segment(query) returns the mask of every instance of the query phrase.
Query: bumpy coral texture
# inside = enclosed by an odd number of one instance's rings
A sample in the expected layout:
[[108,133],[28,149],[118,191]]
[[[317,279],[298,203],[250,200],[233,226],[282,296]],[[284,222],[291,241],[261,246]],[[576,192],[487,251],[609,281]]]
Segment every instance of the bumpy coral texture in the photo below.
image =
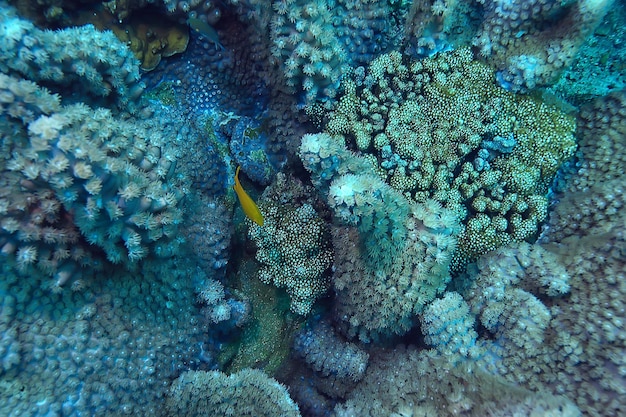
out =
[[415,316],[444,289],[450,278],[448,269],[456,243],[455,237],[459,230],[458,218],[451,210],[444,208],[435,200],[427,200],[422,203],[411,202],[377,177],[372,163],[366,158],[357,156],[346,149],[341,138],[322,133],[303,137],[299,154],[306,168],[311,172],[313,182],[322,193],[326,195],[337,219],[350,227],[336,227],[333,231],[333,244],[336,256],[333,282],[336,292],[336,314],[348,334],[367,341],[391,334],[403,334],[413,327]]
[[321,322],[299,333],[294,340],[294,349],[307,365],[324,377],[334,380],[348,379],[358,383],[362,378],[368,365],[369,354],[353,343],[343,342],[333,331],[329,323]]
[[296,208],[286,205],[280,206],[272,201],[264,204],[260,207],[264,217],[264,225],[250,224],[249,236],[257,245],[256,258],[262,265],[259,271],[259,279],[267,284],[272,284],[280,288],[285,288],[291,299],[291,311],[303,315],[308,314],[314,302],[328,290],[329,284],[327,271],[332,264],[333,254],[329,234],[324,223],[310,204],[304,204]]
[[17,275],[13,260],[1,261],[0,302],[0,415],[158,415],[168,383],[185,368],[196,361],[201,340],[206,337],[207,328],[193,307],[194,290],[188,277],[199,272],[178,267],[171,261],[157,261],[139,266],[137,274],[113,269],[84,282],[88,286],[85,291],[55,294],[45,289],[46,278],[40,274]]
[[231,236],[233,231],[231,222],[232,214],[221,199],[202,196],[189,197],[187,203],[190,214],[181,230],[185,237],[189,247],[193,251],[200,266],[205,270],[212,270],[221,276],[225,274],[225,269],[228,263]]
[[574,0],[570,1],[538,0],[511,1],[505,0],[464,2],[456,0],[412,1],[404,27],[404,47],[407,52],[422,56],[428,56],[440,51],[472,45],[476,48],[477,57],[496,68],[498,81],[502,87],[515,92],[526,92],[552,84],[573,61],[582,45],[614,4],[614,0]]
[[89,95],[92,99],[108,96],[128,111],[136,111],[135,99],[141,94],[143,87],[139,80],[139,70],[138,63],[131,51],[110,32],[99,32],[91,25],[54,31],[37,29],[30,21],[19,18],[3,1],[0,5],[0,37],[4,40],[0,46],[0,68],[3,73],[14,72],[27,79],[63,86],[76,92]]
[[567,182],[558,196],[559,204],[549,219],[547,227],[542,238],[549,241],[558,242],[569,236],[597,235],[610,231],[623,215],[626,202],[624,171],[626,164],[626,117],[625,113],[626,103],[626,93],[622,91],[608,96],[582,108],[578,128],[581,138],[577,161],[567,174]]
[[336,2],[323,0],[314,2],[299,0],[277,0],[272,3],[273,11],[270,18],[270,35],[272,43],[271,56],[282,65],[287,84],[298,92],[304,92],[306,102],[310,104],[317,100],[324,101],[335,97],[341,77],[347,70],[349,65],[358,65],[371,59],[389,44],[389,29],[394,26],[384,19],[390,12],[390,3],[383,1],[357,2],[340,0]]
[[326,133],[344,136],[348,145],[376,158],[377,170],[391,187],[419,202],[432,198],[464,217],[465,230],[461,232],[453,267],[458,270],[481,254],[513,242],[533,238],[547,215],[547,190],[558,169],[574,153],[574,120],[558,110],[532,98],[516,96],[496,86],[493,81],[493,73],[488,67],[473,60],[470,50],[463,49],[445,53],[434,59],[411,61],[397,52],[381,55],[365,71],[347,79],[344,84],[344,92],[326,124]]
[[338,417],[359,416],[381,417],[386,416],[439,416],[443,417],[464,415],[473,416],[534,416],[581,417],[581,412],[571,401],[562,396],[555,396],[546,392],[534,393],[506,382],[503,378],[487,374],[471,364],[463,366],[452,365],[432,351],[419,351],[415,347],[399,347],[372,355],[371,363],[362,382],[350,395],[346,402],[336,406],[335,413]]
[[[574,175],[566,176],[563,193],[556,196],[557,202],[551,214],[549,224],[537,245],[524,244],[486,256],[478,262],[479,272],[474,281],[477,286],[465,295],[472,309],[479,312],[479,319],[495,337],[485,345],[493,358],[482,363],[511,381],[522,383],[530,389],[567,395],[587,415],[618,415],[626,406],[624,399],[626,363],[624,359],[626,350],[625,314],[626,270],[623,199],[625,150],[624,141],[626,129],[626,94],[620,92],[598,100],[582,109],[579,121],[580,147],[577,164],[573,166]],[[566,289],[570,290],[566,297],[550,297]]]
[[388,268],[397,254],[398,250],[403,247],[407,236],[407,228],[403,221],[407,218],[409,211],[409,206],[404,198],[395,190],[383,182],[379,177],[369,174],[345,174],[332,182],[329,191],[329,205],[340,222],[345,225],[352,225],[358,228],[367,251],[366,260],[376,267]]
[[[37,85],[10,77],[3,76],[0,80],[9,119],[16,134],[12,138],[4,137],[3,144],[11,156],[6,163],[7,171],[18,174],[26,189],[51,190],[58,202],[72,219],[87,242],[103,249],[109,261],[114,263],[135,262],[147,256],[150,252],[158,256],[171,256],[178,244],[175,238],[176,226],[181,220],[181,210],[178,204],[183,195],[173,177],[173,163],[176,157],[176,147],[165,148],[165,137],[142,122],[115,119],[108,109],[92,109],[83,104],[61,106]],[[28,242],[55,238],[37,237],[30,238],[20,237],[20,222],[10,215],[3,218],[4,231],[12,235],[15,242]],[[22,101],[32,103],[30,111],[12,115],[12,108],[19,108]],[[2,200],[6,204],[21,197],[17,195],[6,195]],[[61,243],[67,238],[59,234]],[[34,255],[32,264],[38,259]]]
[[189,371],[182,373],[171,385],[166,400],[166,410],[171,415],[191,417],[225,415],[270,417],[278,415],[288,417],[300,416],[298,406],[290,397],[286,387],[266,375],[262,371],[254,369],[244,369],[229,376],[219,371]]
[[422,334],[424,334],[426,343],[434,347],[440,354],[450,358],[454,355],[462,357],[475,357],[480,353],[475,341],[478,335],[474,329],[474,319],[470,312],[470,308],[460,294],[456,292],[448,292],[441,298],[435,300],[426,307],[420,317]]
[[498,80],[502,86],[513,91],[527,91],[553,83],[564,68],[571,64],[582,43],[597,26],[613,4],[613,0],[581,0],[565,2],[550,0],[512,1],[502,0],[492,1],[478,0],[483,6],[484,13],[482,24],[473,42],[478,47],[479,55],[498,68]]
[[465,293],[473,314],[478,317],[482,325],[493,334],[496,342],[504,350],[519,352],[527,352],[531,355],[541,348],[548,334],[547,330],[552,318],[551,310],[537,297],[557,297],[568,293],[570,289],[570,275],[556,256],[538,244],[532,245],[523,242],[503,248],[483,256],[478,260],[470,288]]

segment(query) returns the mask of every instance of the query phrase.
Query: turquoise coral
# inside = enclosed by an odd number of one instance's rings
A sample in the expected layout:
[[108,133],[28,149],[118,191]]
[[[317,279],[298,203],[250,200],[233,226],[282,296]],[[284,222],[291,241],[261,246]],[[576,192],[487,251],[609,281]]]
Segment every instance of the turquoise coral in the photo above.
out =
[[[225,50],[194,36],[186,56],[170,60],[145,80],[168,79],[177,95],[175,102],[146,103],[136,63],[126,46],[91,27],[42,31],[0,1],[0,304],[0,414],[77,415],[298,415],[373,415],[396,416],[423,415],[621,415],[626,400],[625,207],[626,94],[621,91],[577,109],[536,88],[551,84],[607,9],[615,4],[592,45],[605,45],[580,61],[592,83],[622,88],[597,72],[602,64],[619,72],[623,35],[624,3],[611,0],[424,0],[321,0],[314,4],[301,0],[155,1],[155,12],[216,23]],[[233,221],[232,192],[222,199],[235,160],[255,183],[269,184],[259,204],[267,217],[264,226]],[[18,1],[57,16],[59,25],[69,21],[70,2],[63,0]],[[150,1],[108,1],[118,18]],[[566,97],[588,98],[563,76]],[[290,172],[312,182],[316,190],[285,174]],[[281,173],[268,169],[282,156]],[[290,386],[290,394],[269,375]]]
[[[151,247],[153,255],[168,256],[175,248],[165,248],[162,244],[166,239],[175,245],[174,234],[181,219],[181,211],[178,204],[184,194],[172,183],[162,182],[172,177],[171,169],[176,153],[171,148],[161,154],[162,136],[148,133],[147,128],[139,123],[115,120],[109,110],[100,108],[94,110],[83,104],[63,106],[34,83],[27,84],[15,78],[3,76],[5,97],[17,86],[29,85],[31,89],[20,96],[14,96],[12,100],[30,102],[33,109],[19,120],[11,117],[10,121],[21,134],[10,139],[4,137],[3,144],[7,149],[6,169],[39,188],[52,190],[57,200],[73,218],[77,227],[88,242],[103,249],[109,261],[114,263],[135,262],[147,256]],[[9,200],[19,197],[14,195],[4,197]],[[153,243],[160,240],[160,246]]]
[[143,90],[143,84],[139,82],[139,69],[138,62],[130,50],[110,32],[100,32],[90,25],[53,31],[39,29],[30,21],[19,18],[12,8],[0,2],[0,36],[4,41],[0,47],[0,68],[3,73],[13,73],[36,82],[47,83],[55,87],[62,86],[68,89],[80,87],[80,92],[88,94],[93,101],[108,96],[111,102],[115,103],[129,111],[138,111],[136,100]]
[[[80,290],[83,284],[80,280],[81,269],[102,268],[101,249],[111,263],[122,263],[130,267],[150,254],[165,258],[176,252],[181,241],[175,234],[182,219],[181,202],[185,177],[175,174],[176,160],[182,153],[176,146],[177,123],[162,122],[157,130],[152,122],[156,107],[143,106],[140,113],[137,99],[142,90],[137,63],[128,49],[110,34],[87,27],[55,31],[42,31],[29,22],[17,17],[13,10],[3,5],[0,26],[6,38],[0,58],[0,65],[6,73],[0,76],[0,100],[2,131],[1,144],[3,151],[1,164],[3,189],[0,196],[2,220],[0,243],[5,254],[14,258],[19,269],[25,273],[31,266],[53,277],[52,288],[58,290],[70,283]],[[85,103],[77,102],[70,96],[78,84],[85,90]],[[91,106],[86,103],[102,103],[102,96],[108,96],[112,109]],[[137,114],[137,118],[117,112],[118,106]],[[54,94],[39,85],[44,83]]]
[[408,199],[383,181],[378,175],[374,165],[368,158],[356,155],[347,150],[341,137],[333,137],[325,133],[304,135],[300,149],[300,158],[311,173],[313,183],[326,198],[340,224],[333,229],[333,242],[336,257],[333,279],[336,295],[335,307],[347,333],[364,341],[376,340],[385,335],[402,334],[410,330],[418,313],[444,289],[450,278],[448,270],[456,242],[456,235],[459,230],[459,219],[455,213],[433,200],[417,203]]

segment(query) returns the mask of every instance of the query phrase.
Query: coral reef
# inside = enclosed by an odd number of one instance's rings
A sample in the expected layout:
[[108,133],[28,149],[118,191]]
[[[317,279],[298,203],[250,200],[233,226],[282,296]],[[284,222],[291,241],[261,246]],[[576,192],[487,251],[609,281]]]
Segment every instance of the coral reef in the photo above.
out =
[[229,143],[230,150],[236,163],[241,166],[241,170],[252,180],[261,185],[269,185],[275,172],[266,150],[267,148],[268,136],[264,128],[259,121],[244,116],[237,121],[232,131]]
[[558,203],[550,216],[547,226],[542,236],[543,241],[558,242],[570,236],[600,235],[609,231],[619,222],[623,215],[626,202],[624,192],[624,167],[626,163],[626,155],[624,151],[626,144],[626,116],[623,111],[626,106],[626,93],[622,90],[585,106],[581,111],[578,129],[580,139],[577,162],[566,175],[566,182],[558,196]]
[[[336,316],[343,322],[351,336],[358,335],[363,342],[389,334],[403,334],[413,326],[414,315],[418,313],[443,290],[450,277],[448,270],[456,242],[455,237],[459,230],[458,218],[451,210],[443,208],[437,201],[411,202],[377,177],[374,167],[367,158],[357,156],[346,149],[341,139],[323,133],[303,136],[300,152],[300,156],[306,168],[311,172],[313,182],[321,193],[327,196],[337,218],[352,227],[334,227],[333,232],[333,244],[335,251],[333,282],[336,293]],[[345,210],[346,206],[351,207],[353,211]]]
[[494,335],[494,339],[498,347],[505,351],[526,352],[529,356],[540,350],[546,339],[552,316],[549,308],[539,298],[563,296],[570,290],[570,275],[556,256],[538,244],[520,243],[495,251],[481,257],[476,264],[476,270],[472,274],[472,284],[465,292],[467,301],[473,313],[485,328]]
[[618,91],[626,88],[626,45],[621,41],[626,38],[626,28],[623,23],[626,17],[626,5],[622,2],[614,2],[599,26],[594,31],[593,36],[589,36],[579,50],[570,66],[565,67],[558,81],[547,89],[549,91],[573,104],[583,104],[594,98],[605,96],[614,91]]
[[45,83],[48,88],[59,87],[76,92],[83,96],[96,100],[106,97],[126,110],[133,112],[137,110],[135,101],[144,89],[143,83],[139,82],[139,69],[136,60],[131,51],[110,32],[100,32],[90,25],[53,31],[38,29],[29,21],[18,17],[3,1],[0,5],[0,37],[5,40],[0,47],[0,70],[6,74],[18,74],[22,78]]
[[251,369],[246,369],[230,375],[217,371],[187,371],[177,378],[169,389],[166,401],[166,408],[169,415],[184,416],[203,416],[226,415],[249,416],[300,416],[297,404],[290,398],[286,387],[266,375],[262,371]]
[[252,260],[243,259],[238,266],[234,292],[243,295],[250,306],[250,314],[244,325],[240,334],[220,352],[219,362],[224,370],[230,373],[239,371],[248,368],[261,368],[269,375],[274,375],[289,357],[289,351],[291,347],[293,335],[301,323],[301,316],[290,313],[290,299],[285,293],[274,286],[265,284],[258,279],[258,264]]
[[[301,408],[302,413],[308,415],[327,415],[332,408],[332,404],[342,399],[357,386],[363,377],[368,366],[369,354],[361,347],[354,343],[347,341],[334,330],[330,322],[313,320],[309,319],[309,324],[295,335],[293,346],[293,356],[299,360],[294,361],[287,380],[292,393],[292,398],[297,401]],[[307,366],[301,366],[301,360]]]
[[496,69],[499,84],[510,91],[527,92],[551,85],[557,81],[559,77],[574,61],[582,45],[599,25],[607,12],[614,9],[616,1],[608,0],[583,0],[561,1],[546,0],[508,1],[501,0],[491,1],[480,0],[469,2],[451,0],[419,1],[411,2],[404,26],[403,50],[413,56],[432,56],[438,52],[471,45],[475,47],[477,57]]
[[329,287],[327,271],[332,264],[333,256],[329,234],[324,224],[311,205],[305,204],[296,208],[285,205],[280,206],[272,202],[266,202],[260,208],[264,217],[263,227],[250,222],[249,236],[257,245],[256,259],[262,264],[258,276],[262,282],[286,289],[291,299],[291,311],[301,315],[308,314],[315,300],[326,292]]
[[500,377],[490,375],[470,365],[466,366],[451,365],[431,351],[420,351],[412,347],[401,347],[379,352],[371,358],[371,363],[362,382],[349,396],[348,401],[335,407],[335,415],[340,416],[427,416],[456,416],[461,415],[482,416],[489,415],[493,416],[534,415],[568,417],[578,417],[582,415],[579,409],[569,400],[562,396],[555,396],[545,392],[535,393],[508,383]]
[[382,55],[373,61],[367,70],[345,80],[343,92],[326,125],[328,134],[343,136],[351,149],[357,149],[376,158],[376,170],[391,187],[418,202],[433,199],[462,216],[465,229],[459,234],[459,244],[452,268],[458,272],[468,262],[489,251],[513,242],[529,239],[536,235],[547,214],[547,190],[558,169],[573,153],[576,147],[573,135],[575,124],[571,117],[532,98],[512,95],[493,83],[493,72],[488,67],[473,60],[469,49],[462,49],[419,61],[409,61],[398,52]]
[[[610,0],[523,1],[393,0],[222,0],[114,0],[103,3],[123,40],[80,23],[78,9],[96,5],[96,1],[20,0],[18,13],[0,0],[0,323],[0,415],[356,415],[415,416],[502,415],[611,416],[624,414],[626,385],[624,189],[626,93],[621,91],[582,106],[587,99],[623,86],[624,4]],[[247,222],[231,189],[235,171],[266,219]],[[160,57],[188,46],[147,73]],[[133,56],[132,50],[143,52],[143,64]],[[543,90],[568,70],[552,90]]]
[[181,228],[190,249],[195,255],[198,263],[205,270],[215,270],[216,274],[223,275],[228,262],[229,256],[228,252],[233,231],[231,222],[232,216],[225,203],[219,199],[200,195],[187,198],[186,206],[190,206],[187,210],[190,214]]
[[620,92],[598,100],[582,109],[579,121],[580,145],[577,164],[571,167],[575,175],[566,176],[549,221],[538,243],[532,244],[522,243],[485,255],[478,260],[476,270],[471,273],[471,285],[462,292],[471,308],[488,332],[480,342],[484,351],[478,361],[482,367],[507,379],[538,391],[546,390],[572,399],[583,413],[593,415],[614,415],[625,407],[622,394],[626,388],[623,375],[625,367],[623,357],[626,347],[624,332],[624,304],[626,260],[624,255],[623,214],[621,192],[624,182],[624,138],[626,116],[624,112],[625,94]]

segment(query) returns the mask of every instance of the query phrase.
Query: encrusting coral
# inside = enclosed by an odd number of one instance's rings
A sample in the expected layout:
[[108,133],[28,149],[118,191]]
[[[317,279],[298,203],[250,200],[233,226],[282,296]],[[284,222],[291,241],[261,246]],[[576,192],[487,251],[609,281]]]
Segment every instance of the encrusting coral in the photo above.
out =
[[170,21],[164,17],[150,11],[140,10],[132,14],[130,18],[120,22],[106,9],[94,11],[86,12],[78,19],[80,24],[92,23],[99,30],[111,30],[119,40],[127,45],[141,63],[141,70],[148,71],[154,69],[160,62],[163,57],[169,57],[184,52],[189,40],[189,30],[187,26]]
[[393,349],[377,352],[371,357],[369,366],[362,381],[353,392],[348,395],[347,401],[336,406],[334,415],[341,417],[366,415],[374,417],[439,416],[443,417],[464,415],[471,416],[535,416],[580,417],[582,414],[572,401],[563,396],[551,394],[545,391],[535,393],[506,381],[502,377],[488,374],[472,364],[456,365],[439,356],[432,350],[419,350],[411,346],[399,346]]

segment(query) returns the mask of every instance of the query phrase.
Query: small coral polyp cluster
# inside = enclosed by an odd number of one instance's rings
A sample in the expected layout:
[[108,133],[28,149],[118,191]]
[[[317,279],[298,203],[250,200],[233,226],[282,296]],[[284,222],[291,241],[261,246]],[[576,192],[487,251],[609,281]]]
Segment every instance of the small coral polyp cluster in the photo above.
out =
[[328,290],[329,284],[327,271],[332,264],[333,254],[328,231],[325,224],[309,203],[296,208],[286,205],[280,206],[274,202],[267,202],[262,208],[264,219],[263,227],[250,223],[249,236],[257,245],[256,259],[262,264],[258,275],[260,280],[267,284],[272,284],[280,288],[284,286],[291,299],[290,310],[297,314],[306,315],[310,312],[314,302]]
[[344,138],[350,148],[368,156],[374,162],[376,171],[383,181],[402,194],[417,202],[433,199],[463,218],[464,230],[460,233],[453,268],[458,270],[480,255],[512,242],[532,239],[547,214],[547,191],[558,169],[573,153],[576,147],[573,134],[575,127],[574,119],[558,110],[532,98],[509,93],[495,84],[493,70],[474,60],[467,48],[418,61],[411,61],[398,52],[381,55],[366,69],[359,68],[343,82],[344,91],[329,119],[326,130],[329,134]]

